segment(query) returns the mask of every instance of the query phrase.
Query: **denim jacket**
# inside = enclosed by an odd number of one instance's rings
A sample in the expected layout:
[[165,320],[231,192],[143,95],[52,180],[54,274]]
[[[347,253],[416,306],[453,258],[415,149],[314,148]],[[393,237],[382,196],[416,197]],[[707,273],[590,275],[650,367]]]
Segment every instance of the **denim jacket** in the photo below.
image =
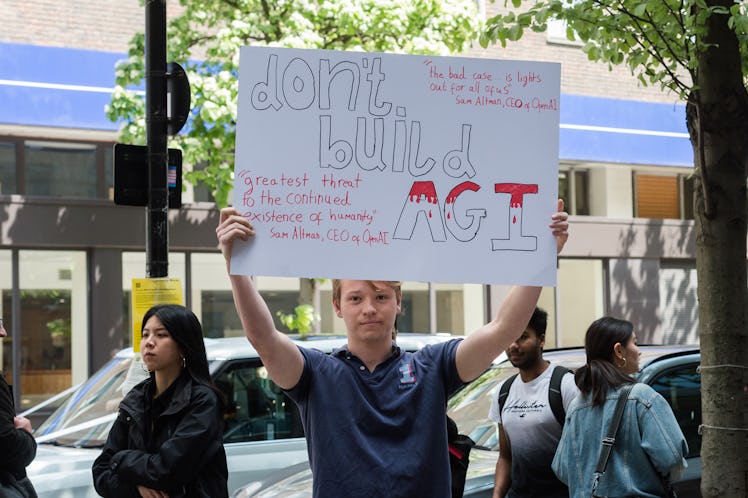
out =
[[[646,384],[635,384],[630,393],[605,473],[600,479],[596,494],[600,497],[660,497],[665,494],[660,475],[671,481],[677,479],[686,466],[687,443],[670,407],[663,397]],[[562,436],[551,467],[561,481],[568,484],[571,498],[589,498],[592,493],[593,477],[603,439],[609,427],[618,397],[619,390],[609,392],[604,405],[593,407],[590,396],[580,395],[573,401],[568,410]]]

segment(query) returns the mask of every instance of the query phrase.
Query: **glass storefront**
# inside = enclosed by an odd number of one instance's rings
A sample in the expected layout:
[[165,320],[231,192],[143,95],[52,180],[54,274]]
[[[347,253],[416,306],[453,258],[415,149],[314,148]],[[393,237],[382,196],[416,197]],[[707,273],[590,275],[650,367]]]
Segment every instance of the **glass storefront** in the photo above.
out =
[[88,290],[85,251],[42,251],[22,250],[18,252],[19,270],[19,285],[17,292],[20,313],[16,316],[12,313],[14,292],[12,278],[12,264],[13,256],[11,251],[0,251],[0,289],[3,293],[0,308],[9,337],[2,341],[2,363],[3,371],[9,380],[13,379],[13,341],[18,340],[17,353],[20,384],[13,382],[21,394],[19,410],[25,409],[46,399],[88,376]]
[[192,287],[191,292],[191,306],[193,311],[201,320],[206,337],[228,337],[244,335],[240,322],[235,310],[230,283],[226,269],[226,263],[221,253],[192,253],[190,258]]
[[[400,332],[413,332],[428,333],[432,331],[442,331],[460,335],[465,333],[465,309],[479,306],[478,316],[483,319],[483,301],[465,304],[464,285],[452,284],[431,284],[416,282],[405,282],[403,286],[403,298],[402,315],[397,318]],[[223,255],[216,253],[192,253],[190,257],[191,289],[191,308],[201,320],[207,337],[243,336],[243,331],[235,310]],[[257,277],[257,286],[272,312],[276,327],[283,332],[291,332],[278,320],[278,313],[290,314],[298,304],[300,284],[298,278]],[[323,280],[319,285],[319,297],[320,333],[345,334],[344,325],[333,313],[331,301],[332,286],[330,280]],[[432,315],[432,301],[434,310]]]
[[[89,335],[89,280],[86,251],[1,250],[0,255],[0,311],[9,332],[13,331],[13,268],[14,254],[18,261],[19,286],[16,291],[20,313],[18,319],[17,371],[20,375],[21,410],[31,406],[82,380],[88,375]],[[592,320],[602,314],[604,307],[603,260],[560,259],[559,264],[559,288],[544,288],[539,304],[550,313],[546,347],[582,344],[584,331]],[[478,285],[443,284],[404,281],[402,315],[397,319],[400,332],[447,332],[457,335],[469,333],[486,322],[485,286]],[[244,336],[236,313],[223,257],[220,253],[174,252],[169,255],[169,277],[180,279],[185,303],[191,307],[203,324],[206,337]],[[258,277],[256,283],[273,314],[279,329],[287,332],[277,318],[278,312],[291,313],[298,302],[299,278]],[[130,306],[132,279],[145,277],[145,253],[123,251],[121,255],[122,287],[122,336],[115,346],[128,347],[132,344]],[[344,323],[334,315],[331,303],[331,280],[323,280],[319,286],[320,332],[345,334]],[[2,344],[2,369],[10,381],[13,376],[13,337],[7,337]]]
[[0,339],[0,369],[9,383],[13,384],[12,365],[12,342],[13,338],[12,307],[11,301],[13,284],[12,281],[12,253],[8,250],[0,250],[0,317],[2,317],[8,337]]

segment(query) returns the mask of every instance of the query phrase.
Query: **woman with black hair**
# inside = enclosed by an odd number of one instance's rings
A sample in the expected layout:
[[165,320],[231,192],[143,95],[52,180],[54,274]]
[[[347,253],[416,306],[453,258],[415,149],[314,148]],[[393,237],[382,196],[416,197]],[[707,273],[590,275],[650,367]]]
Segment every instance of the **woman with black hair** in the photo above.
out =
[[[562,436],[551,466],[559,479],[568,485],[571,497],[609,496],[624,497],[665,497],[667,482],[676,479],[686,466],[685,456],[688,451],[686,441],[670,407],[663,397],[648,385],[635,382],[631,375],[639,371],[639,351],[631,322],[610,317],[604,317],[593,322],[587,331],[585,339],[586,363],[575,372],[575,381],[581,393],[568,408]],[[632,385],[604,474],[594,475],[603,440],[610,426],[619,396],[628,390],[622,387]],[[595,480],[597,488],[593,490]]]
[[179,498],[205,497],[213,498],[228,497],[226,456],[222,442],[224,405],[223,396],[211,381],[200,322],[195,315],[183,306],[167,304],[153,306],[143,317],[140,348],[144,365],[148,368],[149,377],[131,390],[120,404],[119,413],[100,456],[95,461],[92,468],[95,488],[100,495],[106,497]]

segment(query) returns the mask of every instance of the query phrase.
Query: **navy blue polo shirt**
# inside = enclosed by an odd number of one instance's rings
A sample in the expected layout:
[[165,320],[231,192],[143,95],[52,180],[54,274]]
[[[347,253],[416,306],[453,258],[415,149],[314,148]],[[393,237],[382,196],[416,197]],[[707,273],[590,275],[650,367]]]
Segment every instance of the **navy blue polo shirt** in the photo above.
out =
[[299,406],[305,431],[313,476],[314,496],[321,498],[381,497],[385,498],[404,497],[448,498],[451,494],[445,409],[448,396],[463,385],[456,370],[455,355],[460,339],[429,345],[414,353],[404,352],[394,345],[390,357],[370,372],[360,360],[343,347],[329,355],[317,350],[299,348],[306,360],[300,382],[287,393]]

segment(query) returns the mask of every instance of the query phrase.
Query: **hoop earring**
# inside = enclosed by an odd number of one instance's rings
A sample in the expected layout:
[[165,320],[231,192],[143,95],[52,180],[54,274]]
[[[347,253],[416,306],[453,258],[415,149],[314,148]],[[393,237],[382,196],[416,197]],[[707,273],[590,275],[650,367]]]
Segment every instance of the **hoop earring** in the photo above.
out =
[[627,361],[625,357],[621,357],[622,363],[619,365],[617,366],[620,368],[624,368],[626,365]]

